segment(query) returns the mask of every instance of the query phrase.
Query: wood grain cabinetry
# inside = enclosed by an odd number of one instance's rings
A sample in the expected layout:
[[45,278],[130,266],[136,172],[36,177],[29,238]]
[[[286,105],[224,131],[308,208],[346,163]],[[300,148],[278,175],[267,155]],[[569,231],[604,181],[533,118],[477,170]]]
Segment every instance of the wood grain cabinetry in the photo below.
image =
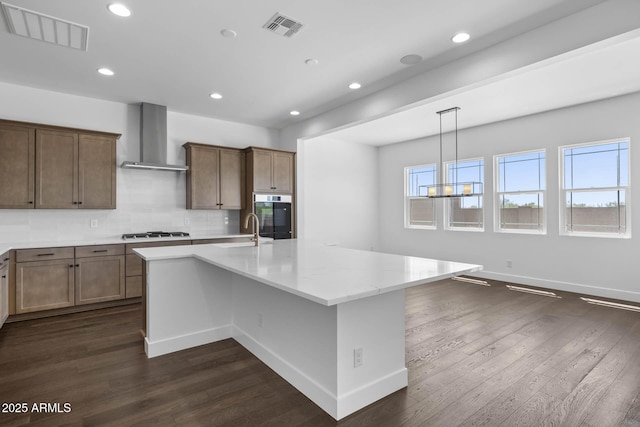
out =
[[115,167],[116,163],[115,139],[105,137],[49,130],[37,130],[36,135],[36,208],[108,209],[114,209],[116,205]]
[[85,304],[115,300],[125,298],[125,267],[124,244],[114,245],[76,247],[75,270],[75,305]]
[[4,124],[0,123],[0,208],[7,208],[30,209],[34,208],[35,158],[35,129],[23,126]]
[[9,313],[9,253],[5,253],[0,256],[0,329],[8,317]]
[[15,279],[16,313],[21,313],[73,306],[75,301],[74,288],[74,249],[70,248],[49,248],[22,250],[16,251],[16,275]]
[[245,149],[246,155],[246,175],[245,207],[241,212],[240,233],[253,233],[253,225],[250,221],[248,228],[244,226],[248,214],[253,212],[253,194],[276,194],[293,196],[291,225],[292,229],[292,237],[296,236],[295,217],[295,152],[253,147]]
[[243,151],[235,149],[219,147],[189,142],[183,145],[186,151],[186,162],[189,167],[187,174],[187,198],[186,203],[187,209],[213,209],[236,210],[242,209],[243,205],[245,156]]
[[107,133],[0,120],[0,149],[3,155],[0,161],[0,176],[2,183],[0,190],[0,208],[79,209],[116,209],[116,141],[120,135]]
[[73,247],[59,247],[15,250],[15,314],[34,312],[121,299],[125,298],[125,253],[124,243],[115,245],[100,245]]
[[261,149],[253,147],[246,149],[247,159],[247,183],[253,193],[265,193],[292,194],[294,190],[294,153],[285,151]]

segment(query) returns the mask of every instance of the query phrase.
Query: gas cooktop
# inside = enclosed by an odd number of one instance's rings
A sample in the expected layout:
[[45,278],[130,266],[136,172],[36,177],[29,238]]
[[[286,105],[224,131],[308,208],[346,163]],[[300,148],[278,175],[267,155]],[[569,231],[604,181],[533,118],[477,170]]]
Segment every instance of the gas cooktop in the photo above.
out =
[[189,233],[180,231],[169,232],[163,231],[148,231],[150,232],[137,233],[123,234],[121,238],[125,240],[138,239],[159,238],[178,237],[190,237]]

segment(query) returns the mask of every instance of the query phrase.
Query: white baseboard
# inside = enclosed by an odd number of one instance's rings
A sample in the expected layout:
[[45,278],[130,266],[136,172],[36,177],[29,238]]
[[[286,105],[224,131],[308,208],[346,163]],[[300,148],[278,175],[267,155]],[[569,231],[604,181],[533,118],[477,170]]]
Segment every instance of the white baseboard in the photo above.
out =
[[408,371],[406,367],[393,373],[348,393],[338,396],[338,407],[337,416],[333,416],[338,420],[355,412],[360,409],[389,395],[394,392],[406,387],[408,384]]
[[149,342],[147,337],[145,337],[145,350],[149,358],[155,357],[174,352],[226,339],[234,337],[232,334],[233,328],[232,324],[188,334],[157,341]]
[[339,420],[388,395],[407,386],[408,382],[408,372],[406,368],[400,370],[343,395],[337,396],[319,384],[239,328],[235,326],[233,338],[283,378],[335,419]]
[[633,292],[601,287],[592,286],[566,282],[555,281],[524,276],[511,275],[486,271],[479,271],[470,275],[482,278],[538,287],[553,290],[571,292],[583,295],[588,295],[634,302],[640,302],[640,292]]
[[337,399],[335,395],[283,359],[239,328],[235,325],[234,330],[233,338],[244,347],[315,403],[326,412],[335,418],[337,415]]

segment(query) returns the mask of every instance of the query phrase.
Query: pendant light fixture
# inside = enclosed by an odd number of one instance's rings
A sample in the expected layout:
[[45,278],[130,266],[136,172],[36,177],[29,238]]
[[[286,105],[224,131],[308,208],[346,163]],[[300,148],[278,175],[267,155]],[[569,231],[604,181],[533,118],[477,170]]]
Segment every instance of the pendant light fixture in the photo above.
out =
[[430,185],[420,186],[426,189],[426,194],[422,197],[433,198],[447,198],[460,197],[479,196],[483,194],[483,183],[474,181],[468,182],[458,182],[458,131],[457,116],[459,107],[453,107],[445,110],[438,111],[440,123],[440,132],[439,136],[440,148],[440,168],[443,164],[443,156],[442,158],[443,147],[442,115],[452,112],[455,112],[455,154],[453,182],[438,183]]

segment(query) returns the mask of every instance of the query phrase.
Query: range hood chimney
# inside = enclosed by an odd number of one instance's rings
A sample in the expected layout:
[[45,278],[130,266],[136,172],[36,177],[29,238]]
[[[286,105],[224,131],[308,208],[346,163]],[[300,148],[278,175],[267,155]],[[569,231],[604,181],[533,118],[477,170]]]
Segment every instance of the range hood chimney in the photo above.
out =
[[140,162],[126,161],[122,163],[121,168],[138,169],[146,169],[183,172],[188,170],[188,166],[176,165],[167,164],[167,113],[166,106],[157,105],[148,103],[141,103],[140,110]]

